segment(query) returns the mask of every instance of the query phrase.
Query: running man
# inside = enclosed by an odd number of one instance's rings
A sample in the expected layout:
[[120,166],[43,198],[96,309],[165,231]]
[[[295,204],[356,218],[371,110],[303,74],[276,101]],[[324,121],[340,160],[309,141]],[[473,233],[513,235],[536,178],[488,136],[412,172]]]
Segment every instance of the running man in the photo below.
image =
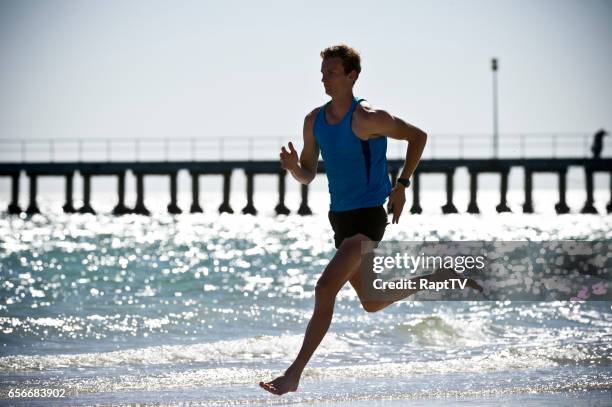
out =
[[[302,372],[326,333],[331,323],[336,295],[348,280],[356,292],[366,312],[375,312],[419,290],[396,290],[396,294],[381,301],[368,300],[360,271],[362,242],[380,242],[388,222],[387,212],[383,206],[388,197],[388,207],[392,212],[392,223],[398,223],[406,200],[404,191],[410,184],[409,180],[421,157],[428,137],[424,131],[381,109],[374,108],[364,100],[353,96],[353,87],[361,71],[360,54],[355,50],[343,44],[327,48],[321,52],[322,61],[321,72],[325,91],[332,99],[326,105],[316,108],[305,117],[303,131],[304,146],[298,161],[298,155],[292,143],[288,144],[288,152],[283,145],[280,155],[281,164],[299,183],[308,184],[316,177],[319,151],[324,159],[331,201],[329,215],[337,251],[318,280],[315,289],[315,305],[312,317],[307,327],[303,344],[296,359],[283,375],[269,382],[259,382],[260,387],[272,393],[279,395],[297,390]],[[387,137],[408,141],[405,165],[393,189],[389,177],[386,157]],[[444,280],[452,275],[440,276],[430,275],[430,281]]]

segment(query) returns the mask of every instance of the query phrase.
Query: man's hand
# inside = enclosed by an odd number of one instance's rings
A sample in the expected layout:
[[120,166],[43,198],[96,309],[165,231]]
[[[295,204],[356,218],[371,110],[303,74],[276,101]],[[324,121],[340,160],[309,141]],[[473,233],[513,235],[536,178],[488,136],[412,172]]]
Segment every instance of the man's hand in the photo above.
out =
[[282,168],[286,170],[292,171],[298,168],[298,156],[297,152],[294,147],[291,141],[288,144],[290,151],[286,151],[285,146],[282,146],[280,155],[279,153]]
[[392,210],[393,217],[392,218],[392,223],[398,223],[401,214],[406,201],[405,194],[405,187],[400,184],[396,184],[389,196],[388,203],[388,210]]

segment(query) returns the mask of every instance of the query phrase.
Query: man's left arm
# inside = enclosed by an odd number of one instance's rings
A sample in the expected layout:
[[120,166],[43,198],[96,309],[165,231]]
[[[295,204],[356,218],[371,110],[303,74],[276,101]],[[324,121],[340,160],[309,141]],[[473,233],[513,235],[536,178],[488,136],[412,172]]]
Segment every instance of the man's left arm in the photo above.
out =
[[[364,123],[365,135],[369,138],[383,135],[395,139],[408,141],[408,144],[404,167],[398,178],[410,178],[417,166],[421,158],[427,139],[427,134],[417,127],[410,124],[399,118],[394,116],[383,110],[372,110],[366,113]],[[393,218],[392,223],[398,223],[405,201],[405,195],[404,186],[397,182],[394,188],[390,195],[388,204],[393,212]]]

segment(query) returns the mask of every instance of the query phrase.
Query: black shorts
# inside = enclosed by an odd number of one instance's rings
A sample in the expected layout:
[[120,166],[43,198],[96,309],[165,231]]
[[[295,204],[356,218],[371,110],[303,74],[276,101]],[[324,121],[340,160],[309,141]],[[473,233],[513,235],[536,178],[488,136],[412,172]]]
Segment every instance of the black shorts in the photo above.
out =
[[364,234],[372,240],[377,242],[382,240],[386,227],[389,223],[387,213],[384,207],[381,205],[376,207],[362,208],[347,211],[337,212],[329,211],[328,215],[330,223],[334,232],[335,246],[337,250],[344,239],[355,235],[359,233]]

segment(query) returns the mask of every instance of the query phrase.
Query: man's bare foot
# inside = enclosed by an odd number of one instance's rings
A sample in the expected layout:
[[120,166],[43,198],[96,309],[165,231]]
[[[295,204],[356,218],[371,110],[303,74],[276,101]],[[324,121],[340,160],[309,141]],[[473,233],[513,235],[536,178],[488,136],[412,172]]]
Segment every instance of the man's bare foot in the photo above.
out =
[[294,392],[297,390],[300,378],[301,375],[293,373],[288,369],[284,374],[269,382],[260,382],[259,386],[273,394],[280,395],[284,394],[288,392]]

